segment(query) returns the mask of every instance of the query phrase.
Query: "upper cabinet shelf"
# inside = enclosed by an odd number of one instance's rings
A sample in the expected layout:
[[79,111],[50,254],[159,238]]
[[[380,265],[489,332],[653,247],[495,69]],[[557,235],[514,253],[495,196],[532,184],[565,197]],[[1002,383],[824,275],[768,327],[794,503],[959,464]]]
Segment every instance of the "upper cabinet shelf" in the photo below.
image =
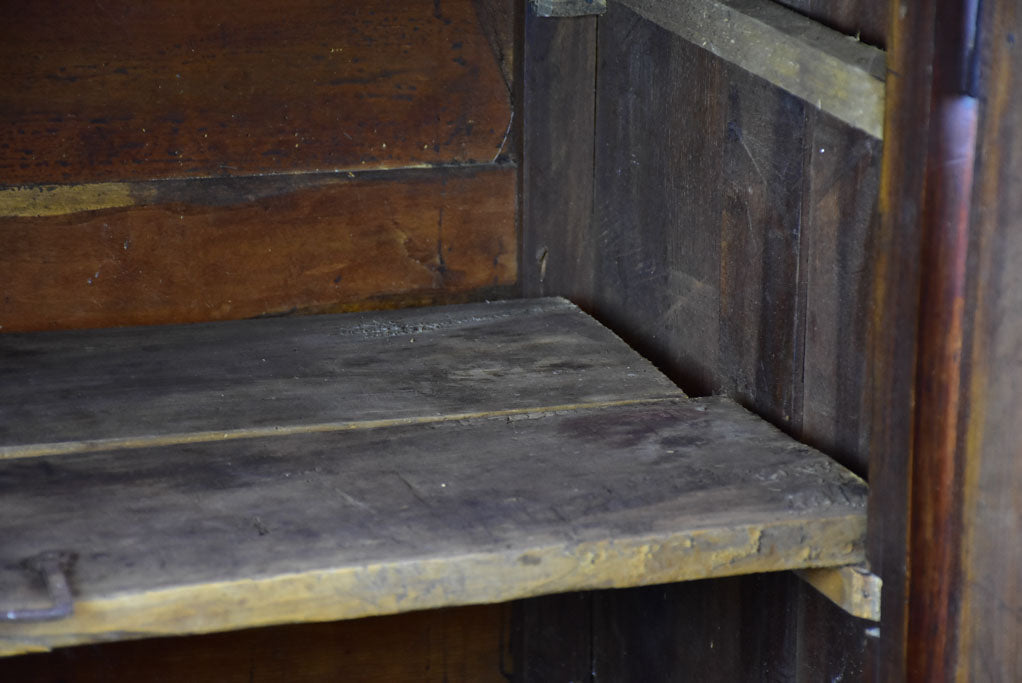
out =
[[859,478],[725,399],[688,399],[620,340],[564,300],[546,299],[375,314],[0,337],[0,373],[4,375],[0,428],[0,611],[46,606],[46,591],[29,560],[54,550],[74,559],[69,571],[75,614],[59,621],[0,623],[0,652],[6,654],[112,639],[213,631],[281,623],[349,618],[598,587],[619,587],[755,572],[862,562],[867,487]]

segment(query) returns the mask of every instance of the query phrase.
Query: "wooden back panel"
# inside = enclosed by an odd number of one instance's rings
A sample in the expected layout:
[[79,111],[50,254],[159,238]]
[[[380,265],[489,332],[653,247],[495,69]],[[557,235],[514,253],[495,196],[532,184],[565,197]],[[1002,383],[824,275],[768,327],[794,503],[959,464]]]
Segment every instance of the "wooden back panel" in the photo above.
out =
[[415,0],[344,3],[305,0],[295,3],[106,2],[101,5],[17,2],[0,29],[0,57],[6,71],[0,95],[0,331],[12,331],[201,321],[304,311],[344,310],[451,301],[506,294],[516,281],[515,174],[510,164],[510,3],[454,0],[439,5]]

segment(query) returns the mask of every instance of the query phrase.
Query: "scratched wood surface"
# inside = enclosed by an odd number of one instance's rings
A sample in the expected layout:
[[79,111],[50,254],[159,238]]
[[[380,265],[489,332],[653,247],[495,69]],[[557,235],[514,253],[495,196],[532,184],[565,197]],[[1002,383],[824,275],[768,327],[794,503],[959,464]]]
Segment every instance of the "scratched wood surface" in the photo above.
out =
[[502,152],[511,119],[509,91],[485,29],[474,1],[373,0],[351,3],[311,0],[296,2],[131,2],[124,0],[72,4],[49,0],[8,6],[0,32],[0,61],[6,66],[0,96],[0,183],[11,184],[75,182],[381,168],[492,161]]
[[242,318],[299,311],[323,311],[390,307],[396,303],[445,302],[512,288],[517,279],[514,169],[497,165],[461,169],[398,171],[339,176],[332,174],[103,184],[104,192],[93,186],[0,189],[0,237],[0,332],[173,323]]
[[654,404],[589,408],[349,431],[8,460],[0,464],[0,532],[3,536],[0,588],[6,607],[35,604],[45,596],[17,563],[47,547],[78,553],[73,575],[77,608],[73,617],[49,623],[0,625],[0,650],[6,653],[120,637],[212,631],[289,622],[334,620],[583,589],[632,586],[783,569],[852,563],[862,559],[866,487],[861,479],[726,399],[666,399]]
[[3,375],[0,404],[0,453],[6,457],[136,446],[140,444],[194,442],[313,430],[345,430],[398,421],[433,421],[457,416],[661,398],[684,395],[648,363],[604,328],[562,298],[335,316],[320,316],[165,327],[0,336],[0,371]]

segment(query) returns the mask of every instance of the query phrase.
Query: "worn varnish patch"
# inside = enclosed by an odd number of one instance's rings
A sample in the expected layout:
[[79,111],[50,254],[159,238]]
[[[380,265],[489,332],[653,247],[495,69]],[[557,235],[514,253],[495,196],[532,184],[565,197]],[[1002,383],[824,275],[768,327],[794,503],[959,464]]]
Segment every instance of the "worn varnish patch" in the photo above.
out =
[[215,3],[166,1],[141,3],[119,0],[69,4],[48,0],[20,4],[6,13],[0,31],[0,60],[6,67],[0,94],[0,181],[6,184],[100,181],[303,171],[374,169],[494,160],[505,146],[511,115],[509,90],[491,45],[493,35],[505,29],[483,25],[494,13],[478,11],[473,0],[416,1],[366,0],[356,3],[305,0],[287,3],[233,0]]
[[419,297],[438,301],[477,290],[512,285],[517,281],[514,168],[496,165],[465,169],[443,169],[358,175],[327,174],[126,183],[0,191],[0,212],[9,214],[0,224],[0,332],[187,322],[250,317],[309,309],[372,308],[389,297]]

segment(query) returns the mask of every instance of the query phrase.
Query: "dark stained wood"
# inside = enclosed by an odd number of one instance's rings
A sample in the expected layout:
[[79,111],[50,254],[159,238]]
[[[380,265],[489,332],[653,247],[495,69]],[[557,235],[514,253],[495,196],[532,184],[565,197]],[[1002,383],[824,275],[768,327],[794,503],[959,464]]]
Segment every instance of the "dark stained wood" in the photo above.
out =
[[852,130],[827,116],[810,112],[806,143],[808,159],[801,247],[801,284],[805,289],[804,356],[800,437],[819,448],[863,476],[868,470],[868,426],[863,404],[867,357],[865,343],[869,312],[871,265],[868,252],[878,228],[877,194],[881,156],[880,143],[859,131]]
[[5,66],[0,105],[0,178],[8,184],[98,181],[302,171],[359,170],[496,159],[504,144],[511,116],[508,90],[473,1],[370,0],[354,3],[308,0],[297,2],[130,2],[122,0],[68,4],[50,0],[43,2],[18,2],[7,8],[0,34],[0,60]]
[[778,424],[788,427],[797,419],[802,377],[796,326],[798,315],[799,244],[802,226],[803,167],[805,138],[805,107],[798,100],[737,69],[728,68],[728,102],[721,184],[716,190],[723,197],[720,257],[720,319],[718,360],[726,392]]
[[[515,46],[516,4],[514,0],[474,0],[481,28],[489,41],[509,92],[513,90],[515,67]],[[514,151],[514,145],[507,144],[503,150],[511,155]]]
[[794,441],[726,399],[666,399],[656,404],[608,407],[315,434],[9,460],[0,465],[1,592],[5,608],[33,605],[41,596],[19,562],[49,548],[74,552],[75,615],[57,622],[0,624],[0,650],[6,653],[120,637],[213,631],[293,621],[324,621],[591,588],[624,587],[775,570],[854,563],[863,558],[866,488],[863,482],[825,456]]
[[593,299],[593,187],[596,45],[596,18],[555,19],[537,17],[530,4],[525,16],[523,52],[523,92],[519,108],[524,132],[521,173],[522,241],[521,286],[526,296],[543,296],[545,292],[557,292],[588,309]]
[[768,0],[617,0],[620,4],[719,57],[729,64],[762,78],[776,87],[876,138],[883,137],[884,56],[882,51],[853,40]]
[[358,175],[308,175],[135,183],[70,188],[0,191],[0,211],[9,215],[0,221],[0,327],[4,332],[118,325],[160,324],[249,317],[307,309],[373,308],[393,297],[416,297],[443,302],[445,298],[516,282],[515,170],[495,166],[471,169]]
[[113,680],[212,683],[263,681],[306,683],[339,680],[366,683],[405,683],[461,681],[465,683],[506,681],[512,664],[508,650],[507,605],[481,605],[320,624],[304,624],[248,630],[195,637],[161,638],[59,649],[50,653],[0,659],[0,679],[25,683],[98,683]]
[[593,680],[593,602],[596,592],[589,591],[543,596],[516,601],[513,608],[511,646],[515,667],[514,681],[525,683],[547,681],[582,681]]
[[866,43],[883,48],[887,43],[890,1],[886,0],[775,0],[850,36],[854,36]]
[[837,680],[846,683],[864,682],[869,680],[868,663],[863,653],[867,651],[867,631],[877,624],[852,617],[808,585],[803,583],[798,588],[797,595],[791,597],[793,604],[792,608],[798,615],[797,680],[806,683]]
[[875,264],[871,322],[867,329],[871,355],[869,368],[871,481],[871,564],[884,580],[883,611],[876,675],[886,680],[949,680],[956,675],[954,658],[959,632],[955,628],[961,591],[961,564],[957,544],[961,534],[961,488],[957,479],[963,465],[958,428],[961,394],[959,383],[963,338],[965,227],[972,168],[970,132],[950,112],[964,94],[966,3],[950,2],[893,12],[890,41],[887,131],[881,186],[882,226],[870,257]]
[[183,326],[0,336],[1,402],[5,416],[0,426],[0,458],[202,441],[321,430],[336,431],[412,421],[430,421],[459,416],[684,396],[677,388],[607,330],[563,299],[542,299],[342,316],[319,316]]
[[[727,67],[708,53],[667,32],[614,2],[600,22],[597,94],[595,212],[588,240],[594,253],[588,309],[691,393],[710,393],[718,387],[723,376],[719,369],[719,292],[721,240],[723,146],[719,144],[727,129]],[[546,270],[561,268],[572,254],[552,254]]]
[[966,361],[969,371],[962,386],[968,409],[962,426],[961,469],[956,472],[961,493],[961,578],[958,610],[950,627],[958,634],[957,647],[950,656],[958,680],[1021,680],[1022,674],[1022,551],[1016,539],[1022,514],[1022,457],[1019,452],[1020,354],[1022,347],[1022,290],[1018,281],[1022,256],[1021,209],[1017,180],[1022,169],[1022,61],[1019,54],[1019,37],[1022,33],[1022,15],[1014,2],[984,2],[980,36],[983,42],[983,72],[975,189],[972,197],[970,290],[964,303],[967,314]]
[[[872,272],[868,258],[879,226],[874,219],[880,149],[875,139],[821,114],[613,2],[599,26],[594,213],[592,228],[577,233],[537,218],[524,220],[523,244],[559,245],[547,251],[545,292],[566,294],[629,341],[691,393],[744,390],[748,406],[821,445],[863,473],[866,467],[869,404],[864,395],[865,342],[861,340]],[[593,646],[607,680],[668,680],[691,671],[708,680],[861,680],[865,675],[867,625],[835,609],[814,609],[816,593],[793,577],[773,577],[768,586],[754,578],[704,582],[696,593],[681,586],[666,592],[626,592],[596,603],[591,629],[606,636],[603,647]],[[572,153],[570,129],[561,124],[528,126],[525,133],[539,129],[553,141],[547,156]],[[571,75],[537,66],[543,81],[570,87]],[[570,195],[578,181],[564,174],[544,179]],[[542,173],[553,166],[542,156],[525,156],[524,178],[536,162]],[[523,281],[530,279],[529,250],[523,247]],[[848,635],[847,642],[822,644],[822,638]],[[729,638],[740,632],[741,646],[721,646]],[[629,656],[615,654],[626,643]]]

